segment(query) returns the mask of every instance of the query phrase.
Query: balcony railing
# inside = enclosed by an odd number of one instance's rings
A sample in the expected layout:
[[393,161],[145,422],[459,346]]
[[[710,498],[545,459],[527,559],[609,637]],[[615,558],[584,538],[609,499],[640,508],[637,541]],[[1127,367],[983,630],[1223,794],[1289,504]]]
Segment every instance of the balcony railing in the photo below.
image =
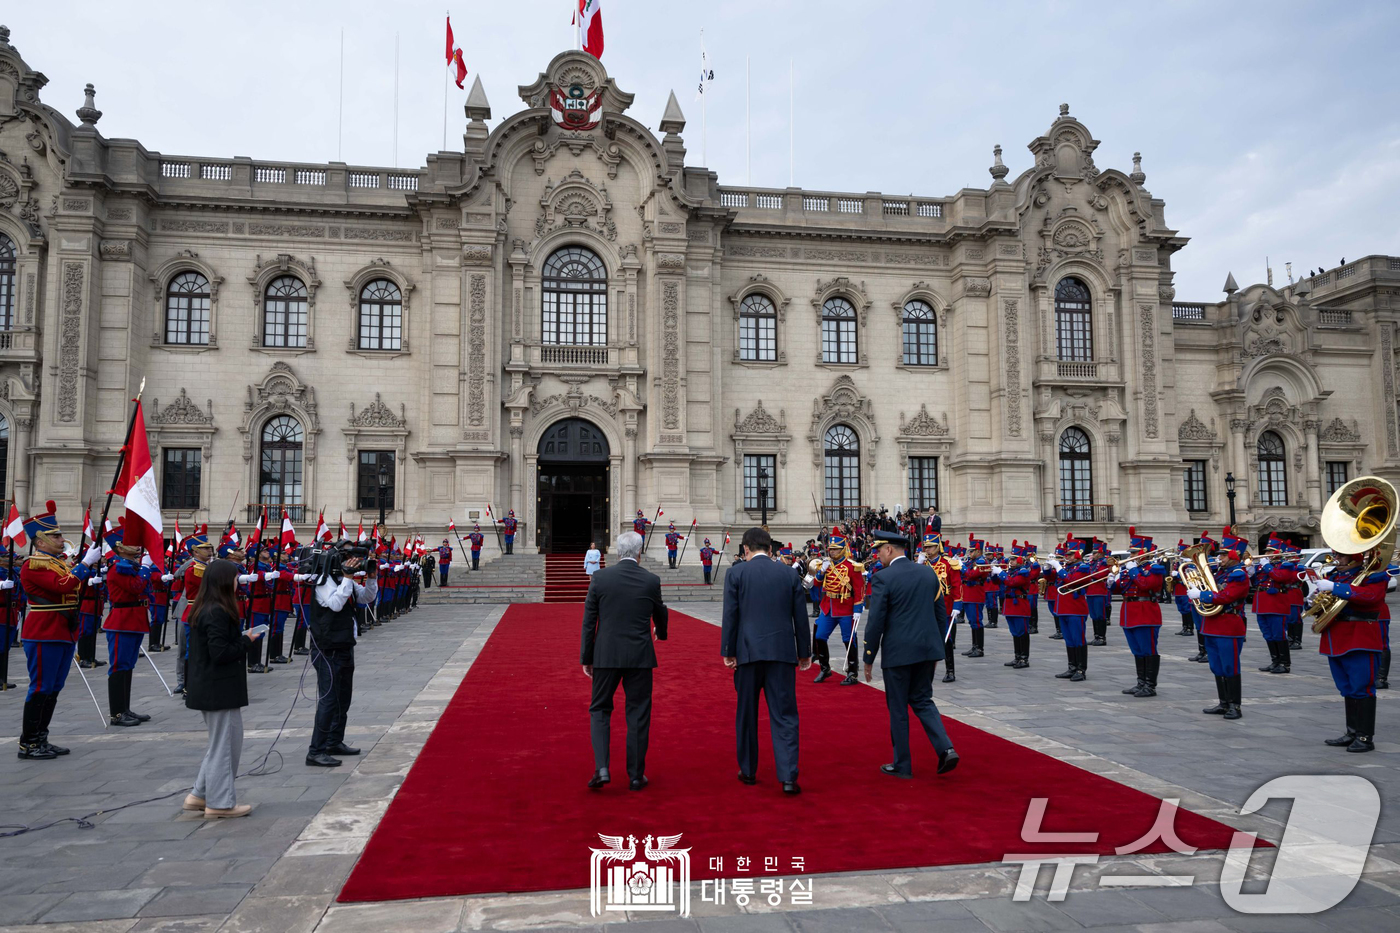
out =
[[1059,522],[1085,522],[1110,523],[1114,521],[1114,506],[1110,504],[1084,504],[1082,505],[1060,505],[1056,507],[1056,517]]
[[1199,303],[1193,303],[1173,302],[1172,307],[1172,314],[1173,320],[1182,321],[1202,321],[1206,320],[1205,304]]
[[[306,505],[298,503],[267,502],[269,503],[247,503],[246,521],[250,524],[255,524],[265,507],[267,512],[267,525],[263,533],[264,538],[280,536],[281,518],[284,508],[293,523],[303,523],[306,519]],[[240,533],[246,538],[249,529],[241,529]],[[222,528],[218,531],[222,535]]]
[[1324,309],[1319,311],[1319,321],[1321,325],[1338,326],[1349,326],[1353,323],[1351,310],[1346,309]]
[[1068,379],[1097,379],[1099,374],[1098,362],[1057,361],[1057,374],[1059,378]]
[[577,345],[542,345],[540,362],[548,364],[570,366],[604,366],[609,364],[609,348],[605,346]]

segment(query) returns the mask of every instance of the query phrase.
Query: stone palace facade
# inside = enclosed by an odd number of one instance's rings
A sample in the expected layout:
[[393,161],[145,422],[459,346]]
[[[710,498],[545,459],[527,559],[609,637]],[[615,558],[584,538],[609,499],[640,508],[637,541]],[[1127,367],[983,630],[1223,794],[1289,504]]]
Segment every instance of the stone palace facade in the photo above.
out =
[[70,528],[109,484],[133,396],[141,382],[168,523],[248,521],[264,502],[309,526],[323,506],[330,522],[373,522],[382,497],[391,531],[428,534],[513,508],[525,524],[524,545],[563,550],[614,537],[640,509],[708,534],[756,523],[763,489],[776,536],[802,541],[824,520],[866,505],[938,505],[950,532],[1049,543],[1071,531],[1125,544],[1128,523],[1171,543],[1227,521],[1226,474],[1235,477],[1237,522],[1253,534],[1279,530],[1316,544],[1318,511],[1337,482],[1370,470],[1400,482],[1396,371],[1400,259],[1371,256],[1286,288],[1227,286],[1223,302],[1177,302],[1171,261],[1188,240],[1171,227],[1136,158],[1130,172],[1096,166],[1092,134],[1062,106],[1015,176],[997,146],[989,187],[930,197],[733,187],[686,159],[685,120],[673,94],[656,129],[627,115],[632,100],[591,56],[565,51],[519,93],[524,105],[496,125],[479,82],[466,101],[462,151],[433,153],[415,170],[160,154],[101,132],[91,84],[74,123],[44,101],[55,96],[0,30],[0,401],[5,489],[24,512],[52,497]]

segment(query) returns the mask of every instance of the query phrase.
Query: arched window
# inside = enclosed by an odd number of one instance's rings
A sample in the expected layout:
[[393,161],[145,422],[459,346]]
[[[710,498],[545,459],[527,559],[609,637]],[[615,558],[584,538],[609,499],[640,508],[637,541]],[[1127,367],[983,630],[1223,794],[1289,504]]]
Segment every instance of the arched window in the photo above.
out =
[[542,268],[542,339],[545,344],[584,345],[607,345],[607,275],[605,266],[596,254],[582,247],[565,247],[550,255]]
[[264,300],[264,324],[262,346],[267,347],[290,347],[297,348],[306,346],[308,318],[307,289],[301,280],[293,276],[281,276],[272,280],[266,288]]
[[1065,277],[1056,286],[1054,296],[1058,359],[1064,361],[1091,362],[1093,357],[1091,298],[1088,287],[1077,278]]
[[906,365],[932,366],[938,363],[937,346],[937,325],[934,310],[929,304],[921,300],[911,300],[905,304],[902,317],[903,335],[903,360]]
[[856,312],[850,302],[843,298],[833,297],[824,302],[822,317],[822,359],[823,363],[854,364],[858,362],[856,330]]
[[775,306],[767,296],[760,294],[751,294],[744,298],[740,305],[739,357],[744,361],[774,362],[777,358],[776,343],[776,330],[777,318]]
[[210,288],[208,280],[200,273],[192,271],[184,271],[172,277],[167,285],[166,306],[165,343],[173,345],[207,345],[209,337],[210,313]]
[[860,510],[859,441],[855,431],[847,425],[839,424],[829,428],[824,437],[825,487],[825,499],[828,510],[827,518],[833,520],[859,517]]
[[9,429],[8,420],[0,414],[0,496],[12,498],[11,490],[8,485],[8,463]]
[[14,322],[14,307],[16,292],[16,249],[14,243],[7,235],[0,233],[0,329],[11,329]]
[[358,347],[363,350],[400,350],[402,327],[402,295],[397,285],[386,279],[377,279],[367,284],[360,292]]
[[268,420],[263,426],[261,438],[259,491],[261,503],[274,507],[301,505],[303,501],[303,428],[293,416],[279,415]]
[[1093,521],[1092,496],[1092,469],[1090,440],[1080,428],[1070,427],[1062,433],[1059,444],[1060,506],[1060,520],[1065,521]]
[[1259,506],[1286,506],[1288,502],[1284,442],[1276,432],[1266,431],[1260,435],[1257,446],[1258,462],[1258,482]]

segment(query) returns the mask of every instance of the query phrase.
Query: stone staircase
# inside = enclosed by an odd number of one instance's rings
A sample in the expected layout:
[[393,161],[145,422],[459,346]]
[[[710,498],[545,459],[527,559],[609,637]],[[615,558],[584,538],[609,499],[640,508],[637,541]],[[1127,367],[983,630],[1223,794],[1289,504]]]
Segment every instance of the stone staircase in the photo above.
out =
[[518,552],[512,555],[499,555],[488,561],[483,561],[478,571],[471,571],[469,562],[454,561],[450,570],[448,588],[442,588],[436,585],[420,593],[420,604],[542,602],[544,595],[545,571],[545,555]]
[[[592,578],[583,570],[584,558],[583,553],[558,553],[545,555],[545,578],[544,603],[584,603]],[[607,555],[603,555],[600,567],[607,567]]]
[[[659,559],[648,553],[643,555],[641,565],[661,577],[663,599],[667,602],[691,602],[722,601],[724,569],[718,566],[719,558],[717,554],[717,573],[712,576],[713,585],[705,585],[702,567],[693,552],[687,553],[681,566],[673,570],[669,566],[663,550]],[[729,566],[726,558],[723,566]]]

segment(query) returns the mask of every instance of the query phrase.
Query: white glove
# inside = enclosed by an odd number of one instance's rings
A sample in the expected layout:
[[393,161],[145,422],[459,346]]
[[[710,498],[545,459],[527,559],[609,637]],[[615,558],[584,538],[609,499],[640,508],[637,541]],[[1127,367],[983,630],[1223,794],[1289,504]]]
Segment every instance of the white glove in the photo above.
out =
[[93,585],[99,585],[105,582],[105,574],[101,574],[90,578],[89,583]]
[[236,581],[241,584],[257,582],[257,574],[239,574]]
[[1190,600],[1197,600],[1202,596],[1202,591],[1193,587],[1187,588],[1187,595]]
[[1136,561],[1131,560],[1122,565],[1124,571],[1130,571],[1138,568],[1138,565]]
[[154,563],[150,556],[149,552],[145,552],[147,553],[143,553],[141,563],[143,567],[148,566],[154,566]]
[[168,583],[174,581],[174,575],[169,573],[163,574],[160,578],[162,582]]
[[1266,570],[1270,568],[1272,563],[1270,558],[1264,557],[1259,560],[1258,567],[1261,570]]
[[953,609],[949,616],[950,625],[956,623],[962,614],[962,611],[958,609]]
[[91,546],[82,559],[82,564],[86,566],[92,566],[98,563],[101,558],[101,550],[96,546]]
[[280,571],[273,570],[275,571],[268,572],[264,574],[264,581],[274,581],[280,578]]
[[0,582],[0,590],[9,590],[13,589],[15,584],[13,580],[4,580]]
[[316,580],[316,574],[297,574],[293,576],[293,581],[302,583]]
[[1063,570],[1063,566],[1061,562],[1055,559],[1050,560],[1050,564],[1054,570],[1058,572]]
[[1333,581],[1324,579],[1318,581],[1315,585],[1315,589],[1320,592],[1329,593],[1333,592],[1335,585]]
[[810,587],[814,583],[815,579],[810,573],[804,577],[804,584]]
[[860,623],[863,613],[859,612],[855,612],[853,615],[853,622],[857,627]]

